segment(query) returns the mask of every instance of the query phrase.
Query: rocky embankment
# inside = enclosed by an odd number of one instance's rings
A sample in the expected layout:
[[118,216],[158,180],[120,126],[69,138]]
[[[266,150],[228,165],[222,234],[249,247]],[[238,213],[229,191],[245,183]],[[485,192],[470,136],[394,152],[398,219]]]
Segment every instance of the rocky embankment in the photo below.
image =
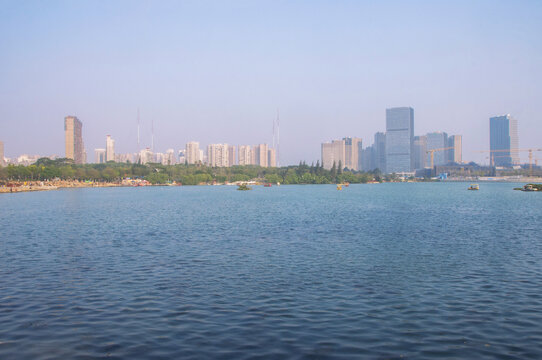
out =
[[104,182],[91,182],[73,181],[59,180],[57,181],[11,181],[0,184],[0,193],[11,193],[35,191],[40,191],[55,190],[61,188],[73,188],[96,187],[107,187],[122,186],[118,183]]

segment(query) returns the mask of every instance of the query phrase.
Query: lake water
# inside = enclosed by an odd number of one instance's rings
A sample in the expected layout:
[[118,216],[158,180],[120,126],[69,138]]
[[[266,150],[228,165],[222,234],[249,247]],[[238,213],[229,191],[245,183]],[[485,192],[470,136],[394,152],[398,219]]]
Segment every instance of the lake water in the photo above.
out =
[[319,358],[436,359],[542,359],[542,194],[512,191],[517,184],[482,183],[480,191],[467,191],[468,183],[415,183],[399,184],[353,185],[338,192],[332,185],[263,187],[243,192],[227,186],[79,189],[0,195],[0,359],[66,359],[71,358],[168,359]]

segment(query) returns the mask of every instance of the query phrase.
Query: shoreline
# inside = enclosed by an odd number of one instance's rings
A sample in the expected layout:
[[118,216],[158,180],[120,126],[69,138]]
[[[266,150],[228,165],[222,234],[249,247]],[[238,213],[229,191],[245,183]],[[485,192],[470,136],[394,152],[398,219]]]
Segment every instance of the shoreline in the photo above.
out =
[[[6,185],[0,186],[0,194],[7,193],[16,193],[40,191],[47,191],[74,188],[98,188],[121,187],[135,187],[158,186],[236,186],[239,184],[231,183],[222,183],[218,184],[208,183],[204,183],[196,185],[184,185],[172,183],[170,184],[153,184],[147,183],[143,185],[135,185],[130,182],[94,182],[64,181],[12,181]],[[449,182],[456,183],[460,182],[469,183],[475,182],[484,183],[542,183],[542,178],[537,177],[533,178],[513,179],[449,179],[442,181],[404,181],[380,182],[383,183],[431,183],[440,182],[444,183]],[[333,184],[281,184],[281,186],[286,185],[335,185]],[[265,182],[250,181],[253,186],[264,185]],[[377,182],[368,182],[360,184],[380,184]]]
[[0,187],[0,193],[14,193],[55,190],[67,188],[85,188],[108,187],[120,187],[124,185],[117,183],[105,183],[93,182],[89,183],[76,181],[13,181],[5,185]]

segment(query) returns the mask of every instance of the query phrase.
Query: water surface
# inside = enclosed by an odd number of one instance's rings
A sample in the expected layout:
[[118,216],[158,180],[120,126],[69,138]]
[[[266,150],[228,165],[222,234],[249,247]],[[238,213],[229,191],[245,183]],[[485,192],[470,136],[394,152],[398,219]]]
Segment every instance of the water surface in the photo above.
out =
[[542,359],[542,194],[513,191],[516,184],[483,183],[479,192],[468,191],[465,183],[414,183],[400,184],[353,185],[338,192],[333,185],[261,187],[243,192],[225,186],[75,189],[36,193],[2,194],[0,198],[0,359],[118,358],[123,359],[214,358],[230,359],[275,358],[478,359]]

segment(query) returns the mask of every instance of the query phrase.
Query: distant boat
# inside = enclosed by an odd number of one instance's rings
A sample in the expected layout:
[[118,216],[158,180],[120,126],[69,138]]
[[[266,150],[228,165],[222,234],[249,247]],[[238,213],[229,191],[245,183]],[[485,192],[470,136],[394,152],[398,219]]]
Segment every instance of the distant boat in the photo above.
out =
[[532,184],[528,184],[523,187],[522,191],[528,191],[526,192],[534,191],[538,191],[538,188],[534,187]]
[[342,190],[342,184],[337,184],[337,190]]
[[270,187],[273,185],[270,183],[266,183],[265,182],[264,187]]
[[469,188],[467,189],[470,190],[479,190],[479,185],[477,184],[471,184]]

